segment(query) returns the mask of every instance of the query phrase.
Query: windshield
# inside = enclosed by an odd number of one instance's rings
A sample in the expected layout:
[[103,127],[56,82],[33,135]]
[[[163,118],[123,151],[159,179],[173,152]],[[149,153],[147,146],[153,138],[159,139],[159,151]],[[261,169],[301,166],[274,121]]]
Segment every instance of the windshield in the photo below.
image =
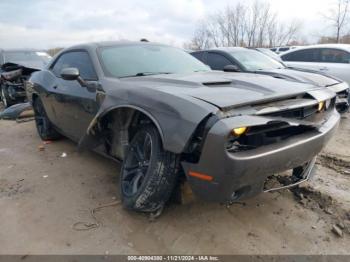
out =
[[262,48],[257,50],[275,60],[280,61],[278,62],[282,62],[282,61],[279,55],[278,55],[274,52],[268,49],[264,49]]
[[257,51],[251,50],[243,50],[245,51],[241,51],[231,52],[231,55],[240,63],[244,66],[246,70],[251,71],[267,70],[285,68],[282,64],[275,60]]
[[24,63],[41,63],[45,65],[50,61],[51,57],[51,56],[44,52],[30,51],[5,51],[4,54],[4,61],[6,62],[10,62],[19,64]]
[[207,66],[189,54],[180,49],[167,46],[157,45],[145,45],[124,45],[120,46],[104,47],[100,49],[101,61],[106,75],[119,78],[122,77],[140,76],[157,74],[193,73],[191,72],[207,71],[211,70]]

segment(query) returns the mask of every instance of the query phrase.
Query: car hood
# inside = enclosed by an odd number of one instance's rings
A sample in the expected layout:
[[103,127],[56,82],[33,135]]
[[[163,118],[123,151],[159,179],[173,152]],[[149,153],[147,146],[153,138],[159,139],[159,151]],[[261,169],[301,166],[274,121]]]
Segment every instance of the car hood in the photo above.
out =
[[267,71],[261,70],[263,71],[257,71],[254,73],[270,75],[276,78],[278,78],[295,81],[299,82],[312,84],[316,86],[323,87],[327,87],[338,84],[342,81],[340,81],[336,79],[316,72],[311,72],[304,70],[300,69],[285,68],[281,69],[272,69]]
[[8,64],[16,64],[16,65],[25,67],[30,69],[41,70],[45,68],[47,64],[42,61],[19,61],[13,62],[9,61],[5,63]]
[[33,67],[29,67],[25,66],[25,65],[8,62],[7,62],[0,67],[0,71],[3,73],[4,72],[8,72],[15,71],[20,69],[22,70],[21,73],[23,75],[29,75],[34,72],[36,71],[40,71],[40,69]]
[[209,103],[221,109],[241,106],[249,104],[261,103],[265,101],[269,101],[278,99],[289,98],[298,95],[308,93],[317,99],[324,99],[324,97],[317,98],[314,94],[318,93],[329,97],[334,93],[323,88],[319,90],[320,88],[310,84],[282,80],[270,76],[241,73],[228,73],[216,71],[202,72],[187,74],[180,74],[158,75],[144,77],[126,78],[120,80],[131,84],[137,88],[145,87],[155,89],[159,91],[173,94],[177,96],[189,96]]

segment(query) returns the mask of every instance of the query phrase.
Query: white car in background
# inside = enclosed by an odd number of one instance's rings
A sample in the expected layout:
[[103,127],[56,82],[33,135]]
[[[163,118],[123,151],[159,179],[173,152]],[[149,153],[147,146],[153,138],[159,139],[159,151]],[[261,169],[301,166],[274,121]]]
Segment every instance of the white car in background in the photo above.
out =
[[306,69],[316,70],[324,73],[338,78],[350,84],[350,45],[340,44],[325,44],[321,45],[315,45],[291,50],[285,53],[281,54],[281,58],[287,66]]

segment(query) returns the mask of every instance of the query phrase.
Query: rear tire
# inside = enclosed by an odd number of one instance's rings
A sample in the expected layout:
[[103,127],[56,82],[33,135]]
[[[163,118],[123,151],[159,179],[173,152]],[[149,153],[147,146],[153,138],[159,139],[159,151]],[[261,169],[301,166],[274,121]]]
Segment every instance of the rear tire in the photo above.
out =
[[40,98],[36,98],[33,102],[33,106],[35,117],[35,121],[38,133],[41,139],[45,141],[46,140],[56,140],[60,138],[61,138],[61,136],[54,128],[52,124],[48,118],[45,110],[41,100]]
[[171,152],[164,151],[158,131],[153,125],[148,125],[139,129],[132,139],[125,156],[121,172],[121,177],[120,182],[122,203],[125,208],[137,211],[146,212],[153,212],[162,209],[170,197],[177,181],[177,177],[179,162],[179,157]]

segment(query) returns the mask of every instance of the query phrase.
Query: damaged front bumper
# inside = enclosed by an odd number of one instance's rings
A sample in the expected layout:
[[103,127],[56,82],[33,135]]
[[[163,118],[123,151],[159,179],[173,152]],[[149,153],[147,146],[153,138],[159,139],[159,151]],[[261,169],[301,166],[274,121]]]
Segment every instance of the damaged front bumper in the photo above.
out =
[[[315,156],[319,153],[329,140],[335,131],[339,123],[340,117],[338,113],[333,109],[321,123],[316,127],[308,129],[308,127],[302,132],[297,132],[293,135],[286,137],[281,133],[280,137],[265,145],[255,147],[239,148],[236,150],[228,149],[227,145],[232,128],[240,126],[248,126],[253,123],[257,126],[263,126],[276,121],[276,118],[267,116],[239,116],[220,120],[209,130],[202,148],[199,161],[195,163],[183,162],[182,164],[189,182],[195,194],[200,197],[208,201],[229,202],[253,196],[265,191],[271,191],[264,188],[266,182],[271,175],[292,169],[296,170],[305,167],[301,173],[299,182],[303,182],[309,178],[315,160]],[[200,179],[191,175],[191,173],[200,174],[209,179]],[[285,121],[297,127],[297,120],[290,119]]]

